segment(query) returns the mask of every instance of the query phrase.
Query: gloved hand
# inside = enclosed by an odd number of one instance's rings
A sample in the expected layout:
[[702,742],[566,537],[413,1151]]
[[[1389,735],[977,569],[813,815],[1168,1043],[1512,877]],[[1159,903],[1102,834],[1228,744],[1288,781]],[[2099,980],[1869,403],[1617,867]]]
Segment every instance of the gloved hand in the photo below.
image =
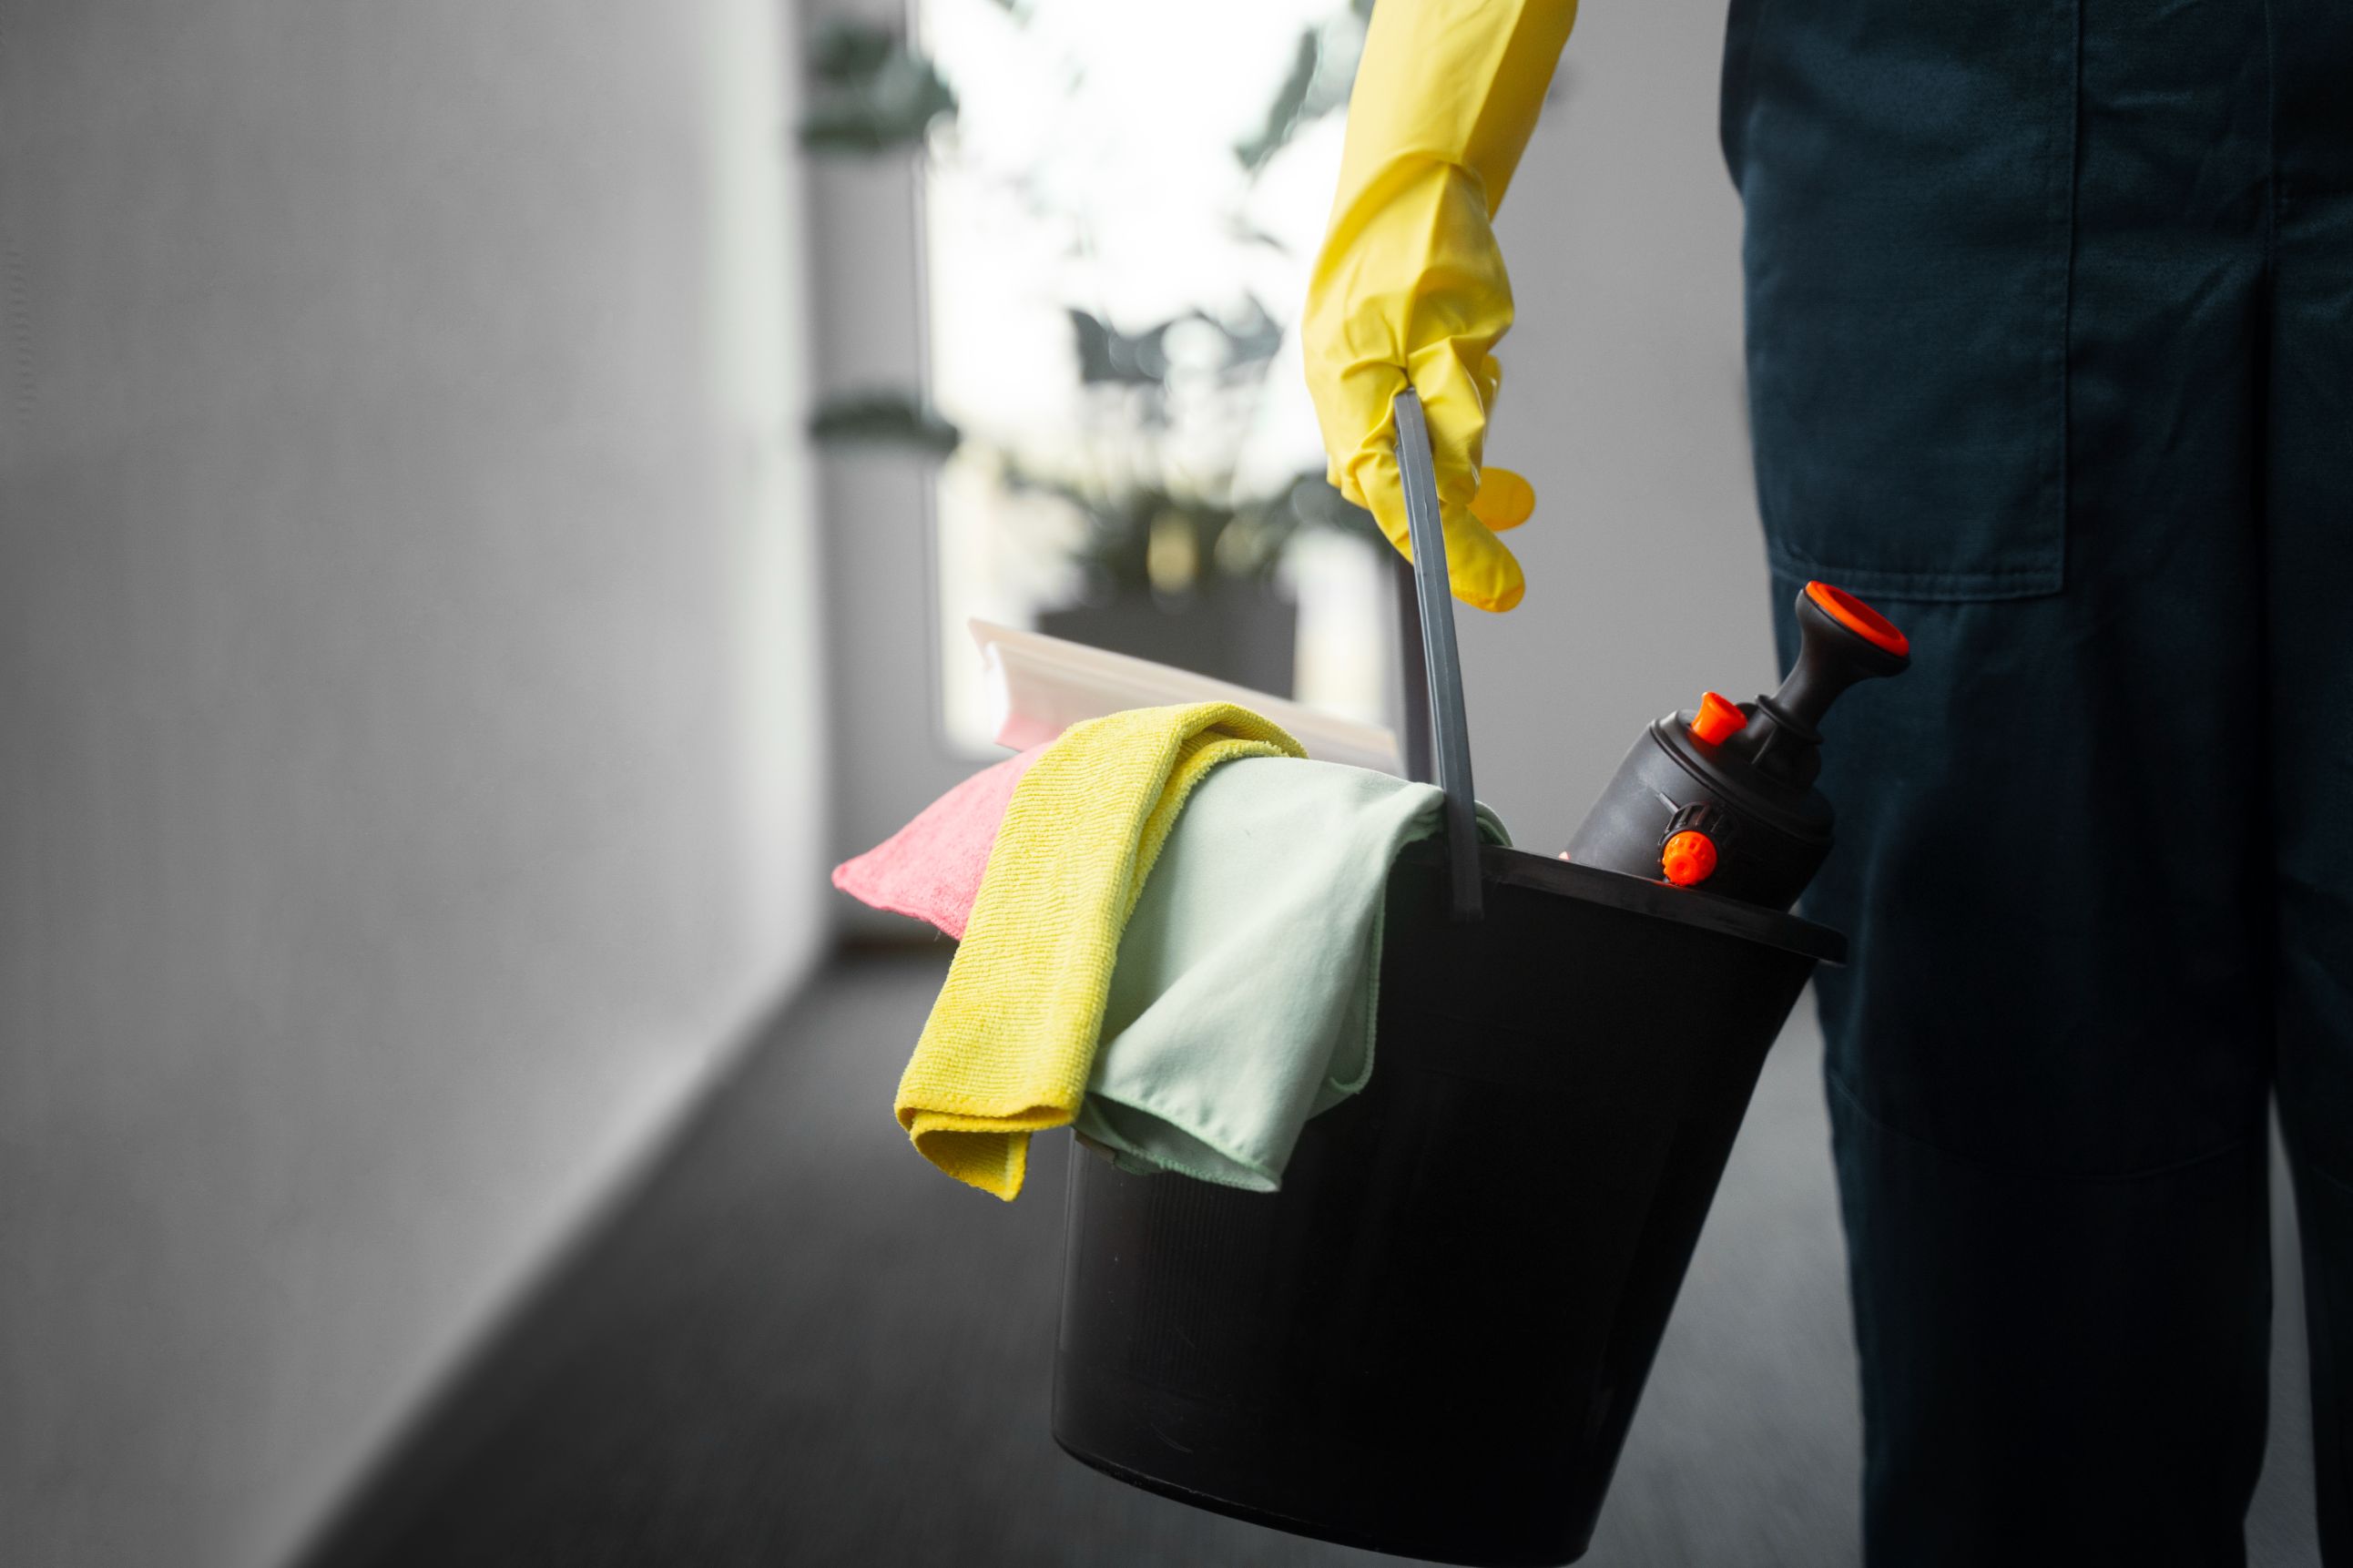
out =
[[1405,552],[1409,533],[1393,451],[1392,398],[1409,383],[1420,394],[1430,428],[1452,585],[1457,597],[1483,609],[1510,610],[1525,586],[1517,561],[1494,533],[1523,522],[1534,510],[1534,489],[1515,472],[1482,467],[1487,416],[1501,384],[1493,350],[1513,321],[1512,290],[1490,222],[1525,145],[1576,15],[1576,0],[1381,0],[1375,9],[1352,97],[1342,172],[1329,231],[1313,273],[1302,327],[1306,373],[1329,459],[1328,478],[1348,500],[1369,509],[1389,541]]

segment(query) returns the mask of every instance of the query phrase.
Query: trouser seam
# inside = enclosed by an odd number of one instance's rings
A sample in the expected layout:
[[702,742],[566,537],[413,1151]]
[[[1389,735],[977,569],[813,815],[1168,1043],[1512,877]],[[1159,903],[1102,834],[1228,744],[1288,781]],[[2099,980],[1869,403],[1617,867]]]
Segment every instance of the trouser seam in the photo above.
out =
[[1831,1091],[1858,1117],[1886,1135],[1988,1175],[2011,1180],[2057,1182],[2089,1185],[2125,1184],[2166,1177],[2228,1158],[2267,1138],[2267,1127],[2217,1147],[2163,1164],[2124,1173],[2084,1173],[2012,1166],[1968,1154],[1894,1126],[1873,1111],[1834,1069],[1825,1069],[1825,1079]]

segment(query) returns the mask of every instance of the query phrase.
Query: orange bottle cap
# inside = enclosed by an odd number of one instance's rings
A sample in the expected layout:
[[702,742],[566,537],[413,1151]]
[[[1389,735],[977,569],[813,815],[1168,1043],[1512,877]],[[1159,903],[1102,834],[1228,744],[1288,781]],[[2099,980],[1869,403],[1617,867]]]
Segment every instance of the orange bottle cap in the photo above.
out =
[[1696,738],[1711,745],[1717,744],[1746,725],[1747,717],[1737,706],[1718,693],[1711,690],[1704,693],[1699,710],[1690,727],[1690,732]]
[[1665,879],[1677,886],[1693,886],[1706,880],[1717,868],[1718,853],[1715,843],[1705,833],[1694,829],[1685,829],[1671,836],[1662,848],[1661,862]]
[[1841,588],[1816,580],[1807,583],[1805,594],[1835,620],[1880,648],[1900,656],[1908,656],[1908,638],[1894,625],[1859,598]]

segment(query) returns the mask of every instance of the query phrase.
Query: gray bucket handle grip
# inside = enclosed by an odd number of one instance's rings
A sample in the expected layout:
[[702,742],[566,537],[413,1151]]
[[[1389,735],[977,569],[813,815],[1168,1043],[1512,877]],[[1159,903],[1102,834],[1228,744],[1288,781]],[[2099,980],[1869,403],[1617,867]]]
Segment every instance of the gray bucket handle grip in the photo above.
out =
[[1393,406],[1397,458],[1409,521],[1411,591],[1398,594],[1405,695],[1404,748],[1409,776],[1419,782],[1435,782],[1444,793],[1443,821],[1449,866],[1451,914],[1458,921],[1476,921],[1482,915],[1478,836],[1464,700],[1449,572],[1430,439],[1419,395],[1409,386],[1397,395]]

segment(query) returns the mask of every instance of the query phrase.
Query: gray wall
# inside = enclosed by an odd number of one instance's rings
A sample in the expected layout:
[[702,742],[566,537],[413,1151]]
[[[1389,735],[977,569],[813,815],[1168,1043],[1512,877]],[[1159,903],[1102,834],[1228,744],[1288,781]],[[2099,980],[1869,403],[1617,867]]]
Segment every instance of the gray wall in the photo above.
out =
[[1488,443],[1488,460],[1528,474],[1539,496],[1536,518],[1510,537],[1531,584],[1523,605],[1505,616],[1460,615],[1479,786],[1525,845],[1559,848],[1645,722],[1715,687],[1739,700],[1770,685],[1775,675],[1767,578],[1749,477],[1741,341],[1740,209],[1716,146],[1716,96],[1725,10],[1718,5],[1591,5],[1582,11],[1548,107],[1497,224],[1514,277],[1518,321],[1502,347],[1505,385]]
[[0,0],[0,1560],[28,1564],[261,1565],[281,1557],[514,1284],[596,1198],[813,952],[822,914],[816,638],[800,414],[786,52],[763,0],[312,5],[302,0]]

